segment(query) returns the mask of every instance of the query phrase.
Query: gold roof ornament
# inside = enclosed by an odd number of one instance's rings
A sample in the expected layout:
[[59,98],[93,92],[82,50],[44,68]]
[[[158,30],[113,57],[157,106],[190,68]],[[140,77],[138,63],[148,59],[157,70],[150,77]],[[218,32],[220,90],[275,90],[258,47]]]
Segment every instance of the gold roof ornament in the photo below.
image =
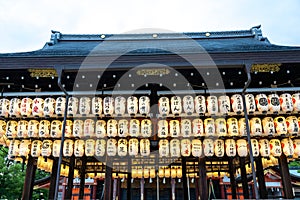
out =
[[45,68],[41,69],[28,69],[28,72],[30,72],[30,76],[33,77],[38,77],[47,78],[56,77],[58,76],[56,70],[51,68]]
[[280,70],[280,66],[283,64],[279,63],[267,63],[263,64],[253,64],[251,68],[251,73],[258,72],[279,72]]

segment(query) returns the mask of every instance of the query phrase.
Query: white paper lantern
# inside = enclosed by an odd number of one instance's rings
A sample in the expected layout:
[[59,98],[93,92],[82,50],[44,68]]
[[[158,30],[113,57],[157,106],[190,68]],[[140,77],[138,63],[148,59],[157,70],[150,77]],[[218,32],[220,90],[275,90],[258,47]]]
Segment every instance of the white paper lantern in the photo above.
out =
[[139,137],[140,133],[140,121],[136,119],[131,119],[129,125],[129,133],[130,137]]
[[117,140],[115,139],[108,139],[107,142],[107,155],[110,156],[116,156],[117,152]]
[[169,155],[169,143],[167,139],[163,139],[159,140],[159,156],[162,157],[168,157]]
[[187,119],[182,119],[181,122],[181,136],[184,137],[191,137],[192,135],[192,127],[191,120]]
[[15,138],[17,135],[17,128],[18,124],[17,121],[11,120],[10,119],[7,123],[6,128],[6,136],[9,138]]
[[238,136],[239,134],[238,120],[235,118],[230,118],[228,119],[227,120],[227,127],[228,135],[231,136]]
[[50,133],[52,138],[57,138],[61,137],[62,133],[62,125],[61,121],[57,120],[53,120],[51,123],[51,133]]
[[281,156],[282,152],[281,145],[281,143],[279,139],[271,139],[270,142],[270,151],[271,155],[277,157]]
[[287,93],[283,93],[285,94],[281,94],[280,97],[280,103],[282,111],[286,112],[290,112],[293,111],[293,103],[291,94]]
[[42,145],[41,156],[48,157],[51,155],[52,151],[52,141],[50,140],[43,140]]
[[294,145],[292,140],[290,139],[292,138],[285,138],[281,140],[282,152],[287,156],[292,156],[294,153]]
[[127,155],[127,150],[128,152],[127,145],[127,140],[125,139],[119,139],[118,142],[118,156],[119,156],[123,157]]
[[191,141],[188,139],[182,139],[181,142],[181,154],[183,157],[187,157],[190,156],[191,152]]
[[207,111],[209,115],[216,115],[218,112],[218,100],[216,96],[208,96],[206,100],[207,110]]
[[143,119],[141,122],[141,137],[151,137],[152,135],[152,123],[150,119]]
[[99,156],[101,157],[105,155],[106,144],[106,140],[102,139],[98,139],[96,140],[95,149],[95,156]]
[[[69,138],[72,137],[73,133],[72,135],[73,126],[73,122],[70,120],[66,120],[65,129],[65,137]],[[63,124],[63,121],[62,122]]]
[[299,123],[297,117],[293,116],[289,116],[286,118],[287,130],[288,134],[291,136],[295,136],[299,134]]
[[203,140],[203,150],[204,156],[208,157],[212,157],[214,154],[214,141],[211,139],[207,138]]
[[170,136],[173,137],[179,137],[180,135],[180,125],[178,120],[171,120],[169,121],[170,131]]
[[53,146],[52,153],[53,157],[59,157],[60,155],[61,141],[62,140],[54,140],[53,142]]
[[298,158],[300,155],[300,139],[295,139],[293,140],[294,148],[294,156],[295,154]]
[[85,142],[85,155],[88,156],[94,156],[95,154],[95,140],[91,139],[87,139]]
[[267,98],[266,94],[258,94],[257,96],[256,94],[255,102],[256,100],[257,107],[260,112],[265,113],[267,112],[269,108],[268,101],[268,96]]
[[20,120],[19,122],[18,120],[17,132],[17,136],[21,138],[25,138],[28,137],[28,121],[24,120]]
[[28,123],[28,137],[38,137],[39,129],[39,122],[36,120],[30,120]]
[[129,145],[128,152],[129,156],[136,156],[138,155],[139,143],[138,139],[134,138],[133,138],[129,140]]
[[43,138],[47,138],[50,137],[50,125],[51,125],[50,121],[46,120],[41,120],[39,126],[39,137]]
[[224,96],[219,96],[218,101],[219,111],[221,114],[225,114],[225,115],[229,113],[231,108],[230,107],[230,100],[229,96],[223,95]]
[[177,115],[181,114],[182,110],[182,104],[181,97],[179,96],[172,96],[171,99],[171,110],[172,114]]
[[234,112],[238,114],[241,114],[244,110],[243,101],[242,96],[239,94],[235,94],[231,96],[231,101],[233,113]]
[[226,139],[225,142],[225,147],[226,155],[229,157],[235,157],[236,155],[236,144],[235,140],[231,139]]
[[20,145],[20,141],[18,140],[12,140],[10,143],[8,151],[8,156],[11,157],[19,156]]
[[260,153],[259,142],[258,143],[257,139],[251,139],[252,152],[253,156],[254,157],[258,157]]
[[77,114],[78,108],[78,98],[76,97],[70,97],[68,103],[67,111],[69,116],[75,116]]
[[90,105],[91,101],[89,97],[81,97],[79,103],[79,113],[82,115],[87,115],[89,114],[91,109],[90,107],[91,107]]
[[140,142],[140,152],[141,156],[149,156],[150,154],[150,140],[148,139],[141,139]]
[[118,130],[117,127],[117,121],[113,119],[111,119],[107,121],[107,136],[110,137],[116,137],[117,135]]
[[277,116],[274,120],[274,123],[276,131],[276,134],[281,136],[285,136],[287,133],[287,126],[285,118],[281,116],[278,117]]
[[143,115],[148,115],[150,111],[150,98],[147,96],[141,96],[139,99],[139,113]]
[[58,97],[56,100],[55,109],[55,113],[59,116],[63,116],[65,111],[66,105],[66,98],[64,97]]
[[136,115],[138,111],[138,98],[134,96],[131,96],[127,98],[127,111],[129,115]]
[[56,102],[54,98],[49,97],[45,99],[43,108],[43,112],[46,117],[53,117],[53,116],[55,112],[55,106]]
[[94,131],[95,124],[94,120],[90,119],[86,119],[84,122],[84,137],[94,137],[95,135],[95,129]]
[[117,116],[121,116],[125,114],[126,110],[126,98],[122,96],[118,96],[116,97],[115,97],[114,101],[114,105],[115,113]]
[[171,157],[180,157],[181,154],[180,149],[180,140],[176,139],[171,139],[170,142],[170,153]]
[[256,108],[255,98],[253,94],[246,94],[245,97],[247,111],[249,114],[253,114],[255,112]]
[[41,117],[44,116],[44,99],[40,98],[35,98],[34,100],[33,98],[32,111],[32,115],[37,117]]
[[300,93],[295,93],[292,95],[293,109],[294,111],[299,112],[300,110]]
[[[25,97],[27,98],[23,98],[21,102],[21,110],[20,112],[22,116],[27,117],[31,115],[32,113],[32,106],[33,100],[31,98]],[[0,101],[0,105],[1,107],[1,103]]]
[[4,120],[0,120],[0,137],[1,137],[6,134],[6,122]]
[[23,140],[20,142],[19,155],[19,156],[26,157],[28,156],[30,152],[30,148],[31,142],[30,140]]
[[4,98],[3,98],[1,99],[0,100],[0,116],[3,117],[8,117],[9,113],[10,101],[8,99]]
[[85,149],[85,141],[80,139],[79,140],[75,140],[74,149],[74,153],[75,157],[82,157],[84,155]]
[[275,135],[275,128],[274,121],[272,117],[265,117],[265,119],[264,117],[262,121],[263,129],[263,135],[271,136]]
[[113,115],[114,111],[114,98],[112,97],[108,97],[110,96],[106,97],[103,100],[103,111],[104,115],[111,116]]
[[205,114],[206,110],[206,101],[204,96],[200,95],[196,96],[194,100],[195,106],[195,112],[201,116],[203,116]]
[[250,124],[250,132],[251,136],[261,136],[263,131],[262,130],[262,126],[261,119],[257,117],[253,117],[252,119],[251,117]]
[[278,113],[280,110],[280,100],[278,95],[276,94],[269,94],[268,97],[268,102],[269,110],[274,113]]
[[[247,136],[247,131],[246,122],[245,118],[240,118],[238,122],[239,132],[240,136],[244,137],[242,136]],[[249,122],[249,126],[250,126],[250,122],[248,121]]]
[[215,126],[215,120],[212,118],[207,118],[204,120],[204,124],[205,136],[210,137],[210,136],[214,136],[216,135]]
[[41,153],[42,142],[39,140],[34,140],[31,144],[31,156],[34,157],[39,157]]
[[226,119],[224,118],[219,118],[215,120],[216,134],[220,137],[228,136],[227,135],[227,130]]
[[224,141],[220,139],[216,139],[214,142],[214,153],[216,156],[217,157],[223,157],[224,155],[225,150],[224,147]]
[[81,120],[74,120],[73,127],[73,136],[75,137],[79,137],[79,138],[83,137],[83,126],[84,122]]
[[193,113],[195,109],[194,100],[193,96],[189,95],[187,95],[183,97],[183,109],[184,113],[188,114],[186,115],[191,115]]
[[197,118],[192,121],[193,136],[196,137],[200,137],[205,136],[204,127],[202,119]]
[[242,157],[246,157],[248,155],[248,151],[247,142],[245,139],[240,139],[236,141],[237,146],[237,150],[238,156]]
[[196,157],[201,157],[202,155],[203,148],[202,147],[202,143],[200,139],[193,139],[191,145],[191,151],[193,156]]
[[160,99],[159,98],[158,107],[160,115],[165,116],[167,116],[168,115],[170,111],[170,107],[169,100],[167,97],[162,97]]
[[100,97],[93,97],[92,100],[92,114],[96,116],[100,116],[102,113],[102,98]]
[[21,100],[18,98],[13,98],[10,100],[9,109],[9,115],[13,117],[20,117],[21,105]]
[[72,140],[68,139],[67,138],[64,142],[63,151],[63,156],[69,157],[73,155],[74,147],[74,142]]
[[128,127],[129,125],[128,126],[128,121],[125,119],[121,119],[123,120],[119,120],[118,125],[118,136],[121,137],[127,137],[129,133]]
[[260,139],[259,142],[260,149],[260,153],[262,157],[269,157],[270,155],[270,145],[269,140],[265,139]]
[[158,137],[161,138],[165,138],[169,136],[168,123],[168,121],[166,120],[159,120],[158,123]]
[[95,130],[95,134],[97,138],[102,138],[106,137],[106,121],[102,120],[98,120],[96,121]]

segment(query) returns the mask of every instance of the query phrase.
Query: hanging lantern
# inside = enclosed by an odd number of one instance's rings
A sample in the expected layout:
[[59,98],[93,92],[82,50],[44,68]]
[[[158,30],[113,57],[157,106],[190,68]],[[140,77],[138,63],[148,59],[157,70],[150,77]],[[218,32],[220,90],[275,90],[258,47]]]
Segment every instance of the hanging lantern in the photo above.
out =
[[162,116],[167,116],[169,114],[170,110],[169,99],[166,97],[161,97],[159,100],[158,104],[159,112]]
[[218,135],[216,136],[223,137],[227,136],[227,130],[226,119],[224,118],[219,118],[215,120],[216,133]]
[[59,157],[60,155],[61,141],[62,140],[54,140],[53,142],[53,146],[52,153],[53,157]]
[[250,132],[251,136],[261,136],[262,134],[262,126],[261,119],[257,117],[253,117],[250,121]]
[[[247,131],[246,122],[245,118],[240,118],[238,122],[238,125],[240,136],[244,137],[242,136],[247,136]],[[250,122],[249,125],[250,127]]]
[[55,106],[56,102],[54,98],[49,97],[45,99],[43,108],[43,112],[45,117],[53,117],[55,110]]
[[170,168],[166,167],[164,170],[164,177],[166,178],[170,178]]
[[99,156],[101,157],[105,155],[106,144],[106,140],[102,139],[98,139],[96,140],[95,149],[95,156]]
[[139,143],[138,139],[134,138],[133,138],[129,140],[128,151],[129,156],[136,156],[138,155]]
[[17,137],[21,138],[25,138],[28,137],[28,121],[24,120],[20,120],[19,122],[18,120],[17,133]]
[[239,135],[238,120],[235,118],[229,118],[228,120],[227,118],[227,123],[228,135],[231,136],[237,136]]
[[96,123],[95,129],[95,133],[97,138],[102,138],[106,137],[106,121],[102,120],[97,120]]
[[202,144],[201,140],[197,139],[193,139],[191,145],[191,151],[193,156],[196,157],[201,157],[202,155]]
[[294,156],[295,154],[298,158],[300,155],[300,139],[295,139],[293,140],[294,148]]
[[162,139],[160,140],[159,141],[159,156],[162,157],[169,157],[169,143],[167,139]]
[[194,119],[192,122],[193,136],[196,137],[200,137],[205,136],[204,130],[203,123],[202,119],[196,118],[198,119]]
[[51,125],[49,121],[47,120],[41,120],[39,126],[39,137],[43,138],[47,138],[50,137],[50,125]]
[[73,136],[75,137],[79,137],[79,138],[83,137],[83,126],[84,122],[81,120],[74,120],[73,127]]
[[146,167],[143,169],[143,178],[149,178],[150,174],[149,176],[150,169]]
[[208,96],[206,100],[207,110],[207,111],[209,115],[216,115],[218,112],[218,100],[216,96]]
[[265,139],[260,139],[259,142],[260,149],[260,153],[262,157],[269,157],[270,155],[270,145],[269,140]]
[[20,143],[19,156],[26,157],[28,156],[30,152],[30,148],[31,142],[30,140],[22,140]]
[[230,111],[230,100],[229,96],[223,95],[224,96],[219,96],[218,100],[219,112],[222,114],[227,115]]
[[256,94],[255,100],[257,107],[258,111],[259,111],[263,113],[267,113],[267,112],[269,108],[268,102],[268,98],[267,98],[266,94],[258,94],[257,96]]
[[191,137],[192,135],[192,127],[191,120],[187,119],[182,119],[181,122],[181,136],[184,137]]
[[0,120],[0,138],[4,135],[6,134],[6,122],[4,120]]
[[288,134],[291,136],[297,136],[299,133],[299,123],[297,117],[293,116],[289,116],[286,118],[287,130]]
[[129,133],[130,137],[139,137],[140,133],[140,124],[139,120],[135,119],[131,119],[129,125]]
[[68,139],[67,138],[64,142],[63,151],[63,156],[67,157],[71,157],[73,155],[74,147],[74,142],[72,140]]
[[38,137],[39,129],[39,122],[36,120],[30,120],[28,123],[28,137],[33,138],[31,137],[35,138],[33,137]]
[[166,120],[159,120],[158,123],[158,137],[161,138],[165,138],[169,136],[168,123],[168,121]]
[[294,153],[294,145],[292,140],[290,139],[292,138],[285,138],[281,140],[282,152],[287,156],[292,156]]
[[183,109],[184,113],[188,114],[186,115],[191,115],[194,111],[195,109],[194,100],[193,96],[189,95],[185,96],[183,98]]
[[31,144],[31,156],[34,157],[39,157],[41,153],[41,149],[42,143],[40,140],[34,140]]
[[94,156],[95,154],[95,140],[91,139],[87,139],[85,142],[85,155],[88,156]]
[[164,168],[162,167],[161,166],[158,170],[158,174],[159,178],[164,178],[165,174],[164,172]]
[[10,143],[8,151],[8,155],[11,159],[11,157],[19,156],[20,145],[20,141],[18,140],[12,140]]
[[149,114],[150,110],[150,98],[147,96],[141,96],[139,99],[139,113],[145,116]]
[[278,113],[280,110],[280,99],[278,95],[276,94],[269,94],[268,97],[268,107],[270,111],[274,113]]
[[273,136],[275,133],[275,129],[274,122],[272,117],[265,117],[265,119],[264,117],[262,121],[263,129],[263,135],[269,136]]
[[149,156],[150,154],[150,140],[148,139],[141,139],[140,142],[140,152],[141,156]]
[[66,120],[65,129],[65,137],[69,138],[72,137],[73,123],[71,120]]
[[85,149],[85,141],[80,139],[79,140],[75,140],[74,149],[74,153],[75,157],[82,157],[84,155]]
[[70,116],[75,116],[77,114],[78,108],[78,98],[76,97],[70,97],[69,100],[67,109],[69,117]]
[[110,156],[116,156],[117,152],[117,140],[115,139],[108,139],[107,142],[107,155]]
[[3,98],[1,99],[0,100],[0,116],[3,117],[8,117],[9,113],[10,109],[9,111],[10,103],[11,102],[7,99]]
[[64,97],[58,97],[56,100],[55,109],[55,113],[59,116],[63,116],[65,111],[66,98]]
[[121,96],[116,96],[118,97],[115,97],[114,101],[114,105],[115,113],[117,116],[121,116],[125,114],[126,110],[126,98]]
[[169,121],[170,131],[170,136],[173,137],[179,137],[180,135],[180,128],[179,121],[177,120],[171,120]]
[[155,168],[151,168],[149,174],[151,175],[149,177],[153,179],[154,177],[155,179],[156,175]]
[[274,120],[274,123],[276,131],[276,134],[280,136],[285,136],[287,133],[287,126],[285,118],[281,116],[278,117],[277,116]]
[[252,152],[253,156],[254,157],[258,157],[260,152],[259,143],[257,140],[258,139],[251,139]]
[[179,167],[177,169],[177,178],[180,178],[178,179],[182,178],[182,169],[183,168]]
[[106,116],[112,116],[114,112],[114,98],[112,97],[108,97],[110,96],[106,97],[103,100],[103,111]]
[[33,98],[32,111],[32,115],[36,117],[40,117],[44,116],[44,99],[40,98],[35,98],[34,100]]
[[84,122],[84,137],[94,137],[95,133],[94,126],[95,128],[95,123],[93,119],[86,119]]
[[51,137],[54,138],[60,138],[62,133],[62,125],[61,121],[57,120],[53,120],[51,123]]
[[204,120],[204,124],[205,136],[209,137],[214,136],[215,136],[216,133],[215,128],[215,122],[213,118],[207,118]]
[[9,115],[13,117],[20,117],[20,113],[21,109],[20,110],[21,104],[21,100],[18,98],[14,98],[10,100],[9,109]]
[[255,98],[253,94],[246,94],[245,96],[246,106],[248,114],[252,114],[254,113],[256,109]]
[[188,139],[182,139],[181,142],[181,155],[184,157],[189,157],[191,153],[191,141]]
[[123,120],[119,120],[118,125],[118,136],[121,137],[127,137],[129,133],[128,126],[128,121],[125,119],[121,119]]
[[206,101],[204,96],[200,95],[199,95],[195,97],[194,101],[195,107],[195,111],[198,115],[203,116],[204,116],[204,115],[206,111]]
[[7,123],[6,128],[6,136],[9,138],[15,138],[17,135],[17,128],[18,124],[17,121],[11,120],[10,119]]
[[133,116],[137,114],[138,110],[138,98],[134,96],[131,96],[127,98],[127,110],[128,114]]
[[171,170],[171,178],[174,179],[177,177],[177,169],[176,168],[172,166],[170,172]]
[[236,144],[235,140],[231,139],[226,139],[225,141],[225,145],[226,155],[229,157],[235,157],[236,155]]
[[96,116],[100,116],[102,113],[102,98],[100,97],[93,97],[92,100],[92,114]]
[[117,121],[113,119],[111,119],[107,121],[107,136],[110,137],[116,137],[117,135],[118,130],[117,127]]
[[203,140],[203,144],[204,156],[208,157],[212,157],[214,154],[214,141],[211,139],[207,138]]
[[180,149],[180,140],[176,139],[172,139],[171,141],[170,139],[170,151],[171,157],[180,157],[181,154]]
[[237,114],[241,114],[244,110],[242,109],[244,109],[242,96],[239,94],[235,94],[231,96],[231,101],[233,113],[234,111]]
[[51,155],[52,151],[52,141],[50,140],[43,140],[42,145],[41,156],[48,157]]
[[91,101],[89,97],[81,97],[79,103],[79,113],[84,116],[89,114],[91,109],[90,110],[90,105]]
[[225,152],[224,147],[224,141],[220,139],[216,139],[214,142],[214,153],[216,156],[217,157],[223,157],[224,155],[224,150]]
[[127,140],[125,139],[119,139],[118,142],[118,155],[122,157],[126,156],[127,154],[128,149],[127,146]]
[[300,110],[300,93],[294,93],[292,96],[293,110],[297,112],[299,112]]
[[[22,116],[27,117],[31,115],[32,111],[32,106],[33,100],[31,98],[25,97],[27,98],[23,98],[21,102],[21,108],[20,112]],[[1,107],[1,103],[0,101],[0,105]]]
[[277,157],[281,156],[282,152],[281,145],[281,143],[279,139],[271,139],[270,142],[270,151],[271,155]]
[[182,106],[181,97],[179,96],[172,96],[171,99],[171,110],[172,114],[177,115],[181,114],[182,110]]
[[248,153],[247,142],[247,141],[243,139],[240,139],[236,141],[237,146],[237,150],[238,156],[242,157],[246,157]]
[[152,121],[149,119],[143,119],[141,122],[141,137],[145,138],[153,136],[152,135]]
[[292,112],[293,110],[293,103],[291,94],[287,93],[283,93],[285,94],[281,94],[280,97],[280,103],[282,111],[287,112]]

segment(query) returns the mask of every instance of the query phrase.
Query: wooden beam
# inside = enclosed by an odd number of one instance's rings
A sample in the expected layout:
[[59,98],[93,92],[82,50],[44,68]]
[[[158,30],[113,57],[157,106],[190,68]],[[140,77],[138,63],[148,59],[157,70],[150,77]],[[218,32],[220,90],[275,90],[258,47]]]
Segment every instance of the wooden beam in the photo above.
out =
[[79,195],[79,199],[83,199],[84,197],[85,182],[86,168],[87,159],[86,156],[83,156],[81,160],[82,160],[82,163],[80,171],[80,182]]
[[56,186],[57,174],[58,170],[57,172],[58,164],[58,158],[54,158],[53,160],[52,171],[50,181],[50,185],[48,197],[50,199],[55,199],[55,190]]
[[35,174],[37,166],[36,159],[30,155],[29,154],[28,161],[26,171],[25,179],[23,188],[22,199],[27,200],[33,199],[32,198],[33,188],[35,176]]
[[241,177],[242,181],[243,195],[245,199],[249,199],[249,189],[246,170],[245,164],[246,166],[245,157],[240,157],[240,161]]
[[229,158],[229,169],[230,177],[231,189],[232,199],[237,199],[236,185],[235,174],[235,168],[233,162],[233,158]]
[[186,159],[185,157],[181,157],[182,161],[182,175],[183,191],[183,198],[181,199],[186,199],[188,200],[188,194],[187,187],[188,189],[187,179],[187,175],[186,171],[187,173],[186,164]]
[[267,199],[268,197],[268,193],[266,187],[264,173],[263,165],[262,164],[262,160],[261,156],[255,158],[256,167],[256,171],[259,187],[259,194],[260,199]]
[[292,191],[293,186],[292,186],[290,174],[288,166],[287,157],[282,152],[282,155],[278,158],[280,170],[282,183],[283,184],[284,198],[287,199],[292,199],[294,198],[293,189]]
[[105,173],[104,188],[104,200],[111,200],[112,198],[112,190],[113,186],[112,177],[112,162],[111,158],[107,156],[105,169]]
[[66,190],[65,199],[71,199],[72,195],[73,183],[74,177],[75,161],[75,157],[73,154],[70,158],[69,172],[68,177],[67,187]]
[[208,190],[207,179],[206,168],[205,157],[200,157],[199,160],[199,165],[198,163],[199,169],[199,193],[200,199],[208,199]]

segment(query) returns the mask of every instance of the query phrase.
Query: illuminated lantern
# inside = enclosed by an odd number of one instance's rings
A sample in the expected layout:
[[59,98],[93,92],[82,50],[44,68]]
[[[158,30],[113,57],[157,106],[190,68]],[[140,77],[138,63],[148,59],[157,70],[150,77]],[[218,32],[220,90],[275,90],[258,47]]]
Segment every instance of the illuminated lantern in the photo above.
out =
[[61,137],[62,133],[62,125],[61,121],[57,120],[53,120],[51,123],[51,133],[50,133],[52,138],[57,138]]
[[73,123],[71,120],[66,120],[65,129],[65,137],[72,137]]
[[17,135],[17,128],[18,124],[17,121],[11,120],[10,119],[7,123],[6,128],[6,136],[9,138],[15,138]]
[[179,137],[180,135],[180,125],[178,120],[170,120],[169,124],[170,128],[170,136],[173,137]]
[[52,117],[54,114],[55,110],[55,106],[56,102],[54,98],[52,98],[48,97],[50,98],[46,98],[44,102],[43,111],[43,112],[46,117]]
[[224,118],[219,118],[215,120],[216,134],[220,137],[222,137],[227,136],[227,132],[226,119]]
[[271,155],[277,157],[281,156],[282,153],[281,144],[280,140],[276,139],[271,139],[270,142],[270,151]]
[[226,154],[228,157],[232,157],[236,156],[236,144],[235,140],[231,139],[226,139],[225,142],[225,148]]
[[204,130],[203,123],[202,119],[196,118],[198,119],[194,119],[192,122],[193,135],[194,137],[198,137],[205,136]]
[[31,144],[31,156],[34,157],[39,157],[41,153],[42,142],[39,140],[34,140]]
[[285,94],[281,94],[280,97],[280,103],[282,111],[287,112],[292,112],[294,108],[293,109],[293,105],[292,96],[288,93],[283,93]]
[[53,146],[52,153],[53,157],[59,157],[60,155],[61,141],[62,140],[54,140],[53,143],[52,148]]
[[94,132],[95,123],[94,120],[90,119],[86,119],[84,122],[84,137],[94,137],[95,133]]
[[114,101],[113,97],[110,97],[108,96],[104,98],[103,101],[103,111],[104,115],[111,116],[113,115],[114,111]]
[[158,105],[159,113],[163,116],[167,116],[169,114],[170,110],[169,99],[166,97],[161,97],[159,100]]
[[138,98],[134,96],[131,96],[127,98],[127,111],[129,115],[136,115],[138,111]]
[[257,139],[251,139],[252,152],[253,156],[254,157],[258,157],[260,153],[259,142],[258,143]]
[[8,99],[7,99],[4,98],[0,99],[0,116],[3,117],[8,117],[9,112],[10,102]]
[[170,151],[171,157],[180,157],[181,154],[180,149],[180,140],[176,139],[172,139],[171,141],[170,139]]
[[164,168],[162,167],[161,166],[158,170],[158,174],[159,178],[164,178],[165,174],[164,172]]
[[256,94],[255,100],[257,107],[258,111],[259,111],[263,113],[267,113],[267,112],[269,108],[268,102],[268,98],[267,98],[266,94],[258,94],[257,96]]
[[275,130],[274,121],[272,117],[265,117],[265,119],[264,117],[262,121],[263,129],[263,133],[264,133],[263,135],[271,136],[275,134]]
[[214,154],[214,141],[211,139],[207,138],[203,140],[203,148],[204,156],[208,157],[212,157]]
[[56,100],[55,109],[55,113],[59,116],[63,116],[65,111],[66,105],[66,98],[64,97],[58,97]]
[[107,155],[110,156],[116,156],[117,152],[117,140],[115,139],[108,139],[107,142],[107,148],[106,152],[107,150]]
[[91,111],[92,109],[92,114],[96,116],[100,116],[102,113],[102,98],[100,97],[93,97],[92,100],[92,107]]
[[27,156],[29,155],[30,151],[30,147],[31,141],[29,140],[23,140],[20,142],[19,155],[20,156],[28,157]]
[[247,142],[247,141],[243,139],[240,139],[236,141],[237,146],[237,150],[238,156],[242,157],[246,157],[248,153]]
[[156,175],[155,168],[151,168],[150,171],[150,176],[149,177],[153,179],[154,177],[155,179]]
[[280,100],[278,95],[276,94],[269,94],[268,97],[268,102],[269,110],[274,113],[278,113],[280,110]]
[[150,98],[147,96],[141,96],[139,99],[139,113],[143,115],[148,115],[150,111]]
[[194,100],[193,96],[189,95],[185,96],[183,98],[183,109],[184,113],[188,114],[186,115],[191,115],[194,111],[195,109]]
[[286,118],[287,130],[287,131],[290,136],[294,136],[298,135],[299,131],[299,125],[297,117],[293,116],[289,116]]
[[287,126],[285,118],[281,116],[278,117],[277,116],[274,120],[274,123],[277,135],[284,136],[287,134]]
[[25,120],[20,120],[19,122],[18,120],[17,132],[17,136],[21,138],[29,137],[28,136],[28,122]]
[[129,123],[129,135],[132,137],[139,137],[140,133],[140,124],[139,120],[135,119],[131,119]]
[[33,100],[31,98],[25,97],[27,98],[23,98],[21,102],[21,108],[20,112],[22,116],[27,117],[31,115],[32,111],[32,104]]
[[47,120],[41,120],[39,126],[39,137],[43,138],[43,137],[45,138],[50,137],[50,125],[51,125],[49,121]]
[[169,155],[169,143],[167,139],[163,139],[159,140],[159,153],[160,157],[168,157]]
[[73,125],[73,136],[75,137],[79,137],[79,138],[83,137],[83,126],[84,122],[81,120],[74,120]]
[[149,156],[150,154],[150,140],[148,139],[141,139],[140,142],[140,152],[141,156]]
[[182,139],[181,142],[181,154],[183,157],[187,157],[190,156],[191,152],[191,141],[188,139]]
[[174,179],[177,177],[177,169],[174,167],[172,167],[171,170],[171,178]]
[[98,120],[96,121],[95,130],[95,134],[97,138],[102,138],[106,137],[106,121],[102,120]]
[[206,101],[204,96],[200,95],[196,96],[194,100],[195,108],[195,112],[201,116],[205,116],[204,115],[206,111]]
[[295,139],[293,140],[294,148],[294,156],[295,154],[298,158],[300,155],[300,139]]
[[42,117],[44,114],[44,99],[40,98],[35,98],[34,100],[33,98],[32,109],[32,115],[36,117]]
[[39,131],[39,122],[36,120],[30,120],[28,123],[28,137],[38,137]]
[[133,138],[129,140],[128,151],[129,156],[136,156],[138,155],[139,143],[138,139],[134,138]]
[[127,140],[125,139],[119,139],[118,142],[118,148],[117,146],[118,150],[118,155],[122,157],[126,156],[127,154],[128,149],[127,148]]
[[20,145],[20,141],[18,140],[12,140],[10,143],[9,147],[8,152],[9,157],[12,157],[19,156]]
[[68,103],[67,112],[69,116],[75,116],[77,114],[78,108],[78,98],[76,97],[70,97]]
[[205,135],[209,137],[211,136],[215,136],[215,120],[212,118],[206,118],[204,121],[204,125]]
[[249,114],[253,114],[255,112],[256,108],[255,98],[253,94],[246,94],[245,97],[247,111]]
[[158,137],[161,138],[165,138],[169,136],[168,123],[168,121],[166,120],[159,120],[158,123]]
[[110,137],[116,137],[117,135],[118,130],[117,127],[117,121],[113,119],[111,119],[107,121],[107,136]]
[[258,136],[262,135],[262,126],[261,119],[257,117],[253,117],[250,121],[250,132],[251,136]]
[[90,106],[91,101],[89,97],[81,97],[79,103],[79,113],[82,115],[87,115],[89,114],[91,109]]
[[241,114],[242,113],[244,108],[243,104],[243,100],[241,95],[239,94],[235,94],[231,96],[231,101],[233,113],[234,112],[238,114]]
[[144,168],[143,171],[143,178],[149,178],[150,175],[149,174],[150,169],[148,168]]
[[171,110],[172,114],[177,115],[181,114],[182,110],[182,106],[181,97],[179,96],[175,96],[171,97]]
[[128,121],[125,119],[121,119],[123,120],[119,120],[118,125],[118,136],[121,137],[127,137],[129,132],[128,127]]
[[42,145],[41,156],[48,157],[51,155],[52,151],[52,141],[50,140],[43,140]]
[[193,156],[196,157],[201,157],[202,155],[202,144],[201,140],[197,139],[193,139],[191,145],[191,151]]
[[265,139],[260,139],[259,142],[260,149],[260,153],[262,157],[269,157],[270,155],[270,145],[269,140]]
[[18,98],[14,98],[10,100],[9,109],[9,115],[13,117],[20,117],[21,105],[21,100]]
[[216,156],[217,157],[223,157],[224,155],[224,141],[220,139],[216,139],[214,142],[214,153]]
[[166,178],[170,178],[170,168],[165,168],[164,173],[164,177]]
[[72,140],[68,139],[67,138],[64,142],[63,151],[63,156],[69,157],[73,155],[74,148],[73,145],[74,147],[74,142]]
[[98,139],[96,140],[95,149],[95,156],[99,156],[101,157],[105,155],[106,144],[106,140],[102,139]]
[[87,139],[85,142],[85,155],[88,156],[94,156],[95,154],[95,140],[91,139]]
[[239,135],[238,120],[235,118],[230,118],[228,119],[227,120],[227,127],[228,135],[231,136],[237,136]]
[[229,113],[230,111],[230,100],[229,96],[223,95],[224,96],[219,96],[218,101],[219,111],[221,114],[225,114],[225,115]]
[[114,105],[115,113],[117,116],[121,116],[125,114],[126,110],[126,98],[121,96],[116,96],[118,97],[115,97],[114,101]]
[[182,178],[182,169],[183,168],[179,167],[177,169],[177,178],[180,178],[178,179]]
[[192,127],[191,120],[187,119],[182,119],[181,122],[181,136],[184,137],[191,137],[192,135]]
[[5,136],[6,130],[6,122],[4,120],[0,120],[0,136],[1,138],[4,134]]
[[85,145],[85,141],[80,139],[79,140],[75,140],[74,149],[74,153],[75,157],[82,157],[84,155],[85,149],[84,151]]
[[300,93],[295,93],[292,95],[293,109],[293,110],[299,112],[300,110]]
[[285,138],[281,140],[282,152],[287,156],[292,156],[294,153],[294,145],[292,140],[290,139],[292,138]]
[[206,100],[207,110],[207,111],[209,115],[216,115],[218,112],[218,100],[216,96],[208,96]]
[[[247,136],[247,131],[246,122],[245,118],[240,118],[238,122],[238,124],[240,136]],[[250,127],[250,122],[249,125]]]
[[143,119],[141,122],[141,137],[151,137],[152,135],[152,123],[150,119]]

